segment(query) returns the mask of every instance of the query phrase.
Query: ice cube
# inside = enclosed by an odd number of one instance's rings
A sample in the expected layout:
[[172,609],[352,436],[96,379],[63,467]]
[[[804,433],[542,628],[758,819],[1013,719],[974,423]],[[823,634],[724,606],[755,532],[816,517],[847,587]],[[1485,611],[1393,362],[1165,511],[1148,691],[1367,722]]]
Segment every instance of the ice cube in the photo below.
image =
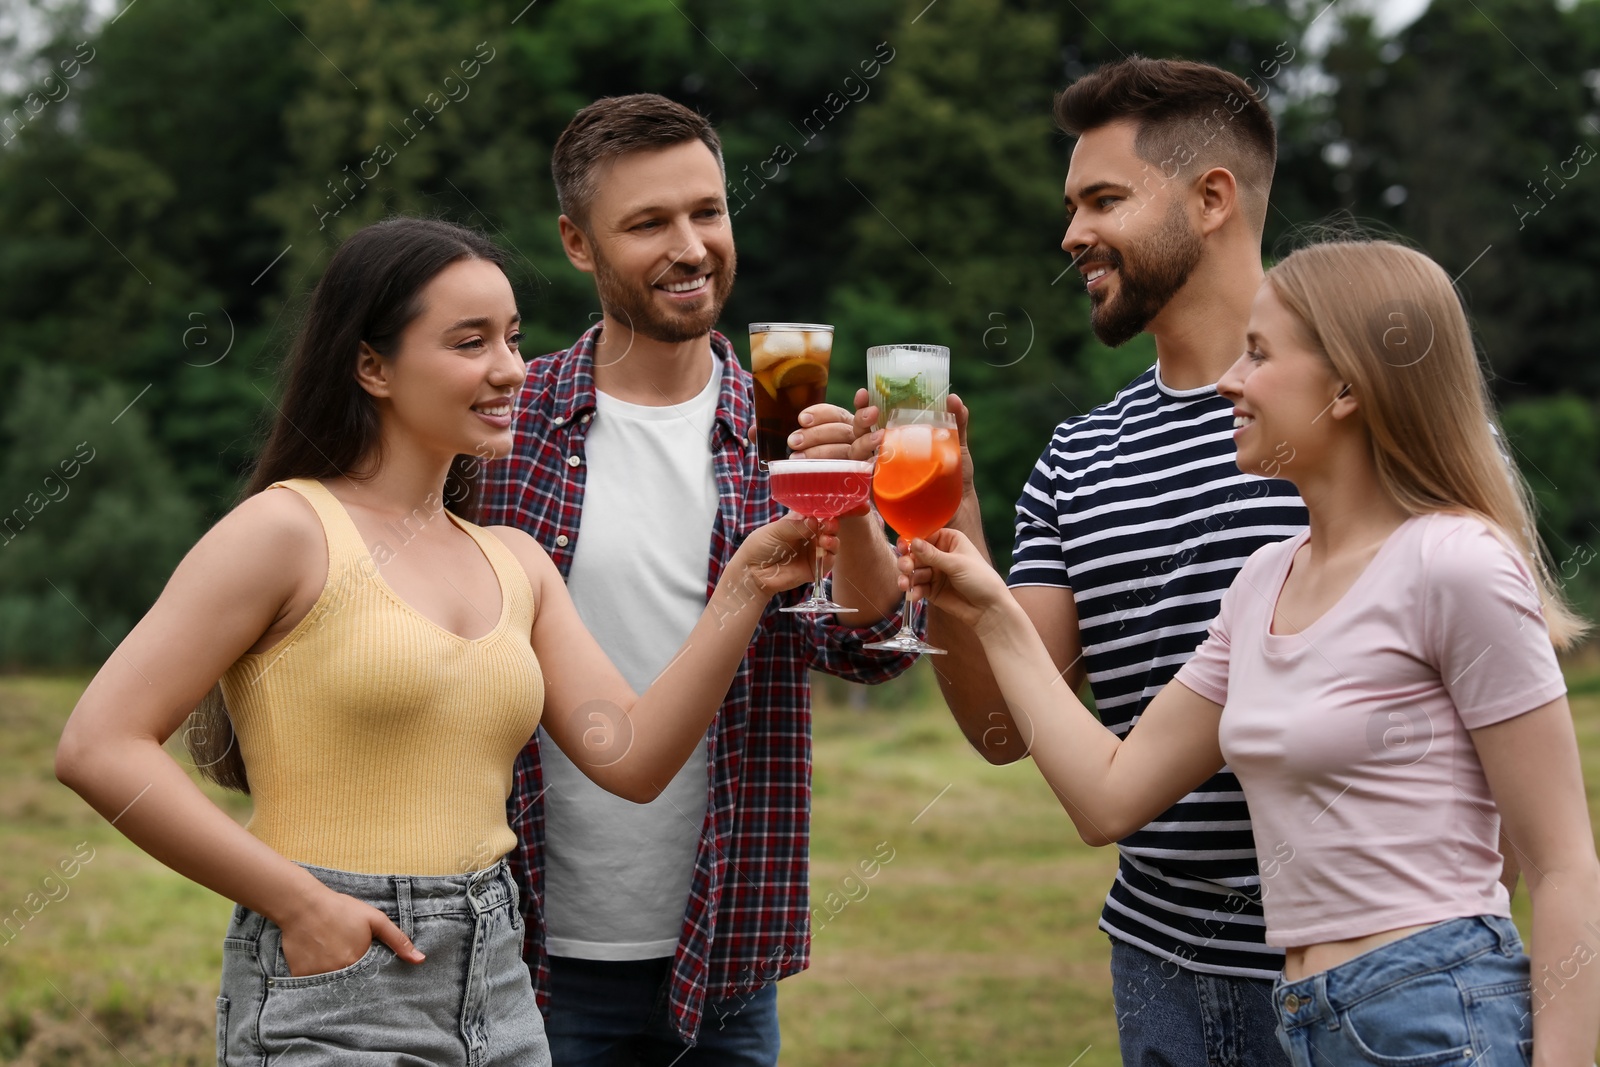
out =
[[804,335],[808,355],[812,358],[823,362],[827,361],[831,351],[833,336],[830,331],[809,331]]
[[789,359],[800,358],[806,356],[806,340],[803,332],[770,332],[752,335],[752,370],[758,372]]
[[949,365],[932,354],[919,352],[906,352],[904,356],[909,374],[920,374],[935,390],[947,375]]
[[934,446],[933,427],[922,425],[910,425],[896,428],[894,448],[897,460],[914,463],[926,463],[932,459]]

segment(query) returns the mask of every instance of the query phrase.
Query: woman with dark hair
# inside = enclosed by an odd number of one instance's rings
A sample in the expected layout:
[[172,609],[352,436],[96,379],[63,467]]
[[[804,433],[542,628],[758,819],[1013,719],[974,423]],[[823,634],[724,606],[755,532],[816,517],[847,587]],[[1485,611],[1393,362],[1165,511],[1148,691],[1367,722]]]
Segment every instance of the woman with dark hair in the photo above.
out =
[[[137,844],[175,870],[238,903],[225,942],[218,1036],[219,1062],[545,1064],[549,1057],[522,950],[523,923],[504,857],[515,842],[504,810],[515,758],[538,724],[595,783],[639,803],[655,797],[706,731],[771,595],[810,580],[810,540],[835,548],[832,533],[790,518],[748,532],[679,656],[643,695],[636,696],[583,627],[556,567],[527,533],[469,523],[472,466],[510,449],[512,402],[524,377],[516,304],[497,249],[479,234],[442,222],[399,218],[364,228],[340,246],[313,294],[271,433],[242,501],[185,556],[159,599],[92,680],[65,727],[56,758],[56,774]],[[201,701],[188,741],[213,779],[253,794],[254,814],[243,828],[212,803],[161,746]]]

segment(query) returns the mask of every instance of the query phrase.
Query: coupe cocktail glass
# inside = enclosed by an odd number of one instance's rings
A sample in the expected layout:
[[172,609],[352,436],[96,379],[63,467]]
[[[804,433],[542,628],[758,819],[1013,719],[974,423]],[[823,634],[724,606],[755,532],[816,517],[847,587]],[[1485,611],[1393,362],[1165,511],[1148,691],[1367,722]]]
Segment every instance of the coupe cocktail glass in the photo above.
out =
[[[867,503],[871,489],[873,464],[869,461],[800,459],[773,460],[768,466],[769,485],[773,498],[795,512],[818,519],[834,519]],[[815,579],[809,598],[801,603],[780,609],[786,612],[808,614],[851,612],[859,609],[839,605],[823,595],[822,548],[818,545],[815,559]]]

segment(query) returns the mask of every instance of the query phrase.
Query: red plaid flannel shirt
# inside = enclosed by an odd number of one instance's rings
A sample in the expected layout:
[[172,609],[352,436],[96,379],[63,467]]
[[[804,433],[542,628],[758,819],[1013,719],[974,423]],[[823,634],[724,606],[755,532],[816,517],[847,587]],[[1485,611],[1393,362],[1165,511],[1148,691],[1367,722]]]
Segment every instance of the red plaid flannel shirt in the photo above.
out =
[[[800,589],[772,599],[708,734],[708,810],[668,990],[674,1024],[686,1042],[695,1040],[708,1001],[738,997],[805,968],[809,961],[809,813],[811,790],[809,668],[866,684],[886,681],[907,669],[914,658],[860,648],[895,632],[894,617],[864,629],[835,624],[830,616],[783,614],[776,609],[802,596]],[[592,364],[600,323],[585,333],[572,348],[533,359],[519,398],[512,454],[486,466],[480,523],[513,525],[534,535],[566,577],[574,556],[585,487],[584,440],[595,410]],[[753,421],[753,381],[724,335],[713,332],[712,349],[722,365],[721,389],[710,442],[720,502],[710,544],[707,597],[744,536],[786,512],[771,497],[748,438]],[[524,951],[542,1009],[548,1011],[549,977],[543,914],[544,811],[539,746],[538,732],[517,760],[507,816],[519,842],[508,858],[521,890],[527,932]],[[649,536],[649,515],[639,516],[640,536]]]

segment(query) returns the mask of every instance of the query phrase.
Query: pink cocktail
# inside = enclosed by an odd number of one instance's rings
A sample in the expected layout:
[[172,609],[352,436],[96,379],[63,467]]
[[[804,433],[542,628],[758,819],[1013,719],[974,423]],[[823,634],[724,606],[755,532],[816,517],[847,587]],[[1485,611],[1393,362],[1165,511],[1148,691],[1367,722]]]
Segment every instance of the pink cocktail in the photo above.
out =
[[[769,486],[774,499],[799,514],[818,519],[834,519],[867,503],[871,492],[873,464],[869,461],[792,459],[771,461],[768,465]],[[837,604],[822,594],[822,549],[818,546],[815,563],[815,579],[810,597],[802,603],[780,609],[786,612],[812,614],[845,612],[858,610]]]

